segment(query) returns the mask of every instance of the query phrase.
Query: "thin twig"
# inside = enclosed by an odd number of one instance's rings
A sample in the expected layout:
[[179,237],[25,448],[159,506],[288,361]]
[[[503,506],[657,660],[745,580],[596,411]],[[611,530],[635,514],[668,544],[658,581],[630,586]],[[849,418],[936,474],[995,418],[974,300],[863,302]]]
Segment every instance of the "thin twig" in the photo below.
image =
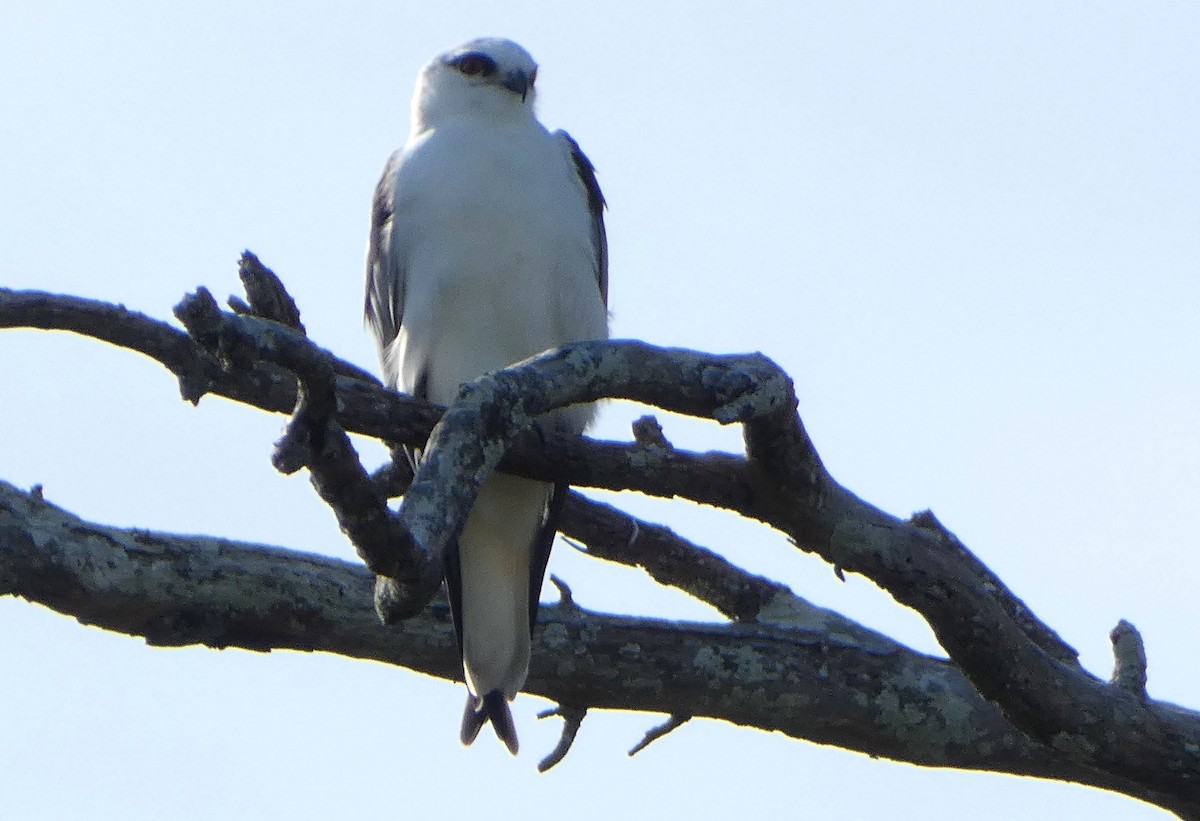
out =
[[558,715],[563,718],[562,732],[558,744],[548,755],[539,762],[538,771],[544,773],[562,761],[570,750],[580,728],[582,722],[588,711],[587,707],[578,707],[561,704],[556,708],[538,713],[538,719],[543,719]]
[[671,715],[667,721],[647,731],[642,739],[628,752],[628,756],[632,757],[643,750],[655,741],[675,730],[690,720],[692,716],[682,715]]
[[239,276],[247,296],[248,307],[253,314],[263,318],[272,320],[296,330],[301,334],[307,336],[306,329],[301,321],[299,308],[277,275],[260,261],[256,255],[247,250],[243,252],[239,264]]
[[549,578],[558,591],[560,596],[558,606],[571,610],[577,611],[581,610],[574,600],[572,591],[565,581],[556,575],[551,574]]
[[1148,664],[1143,640],[1141,634],[1133,624],[1122,618],[1110,633],[1114,654],[1114,668],[1112,683],[1119,687],[1133,693],[1141,699],[1147,698],[1147,670]]

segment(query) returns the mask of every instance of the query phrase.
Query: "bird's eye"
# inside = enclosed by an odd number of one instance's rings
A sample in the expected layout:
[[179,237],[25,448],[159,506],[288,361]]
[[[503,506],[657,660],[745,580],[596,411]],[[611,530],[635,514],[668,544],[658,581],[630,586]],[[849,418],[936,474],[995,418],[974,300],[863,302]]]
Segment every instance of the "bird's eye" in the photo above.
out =
[[469,52],[453,59],[450,64],[465,75],[472,76],[480,75],[486,77],[495,73],[497,66],[493,59],[480,52]]

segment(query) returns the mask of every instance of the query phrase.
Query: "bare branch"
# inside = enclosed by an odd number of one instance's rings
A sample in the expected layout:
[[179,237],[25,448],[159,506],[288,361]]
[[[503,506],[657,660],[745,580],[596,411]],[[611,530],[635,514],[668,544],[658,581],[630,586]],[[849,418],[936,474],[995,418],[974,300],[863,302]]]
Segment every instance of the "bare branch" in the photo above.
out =
[[795,401],[790,379],[763,355],[711,356],[683,350],[657,350],[640,342],[579,342],[468,382],[431,433],[415,478],[405,494],[398,514],[416,543],[428,554],[439,555],[461,530],[480,484],[498,466],[515,439],[532,425],[532,419],[555,409],[603,398],[621,398],[648,401],[666,409],[714,419],[723,423],[746,423],[777,414],[781,408],[794,414]]
[[786,586],[744,571],[717,554],[685,540],[666,527],[636,519],[613,507],[571,492],[564,506],[563,533],[585,544],[589,556],[643,569],[659,583],[676,587],[712,605],[729,618],[741,621],[754,621],[768,604],[781,595],[792,595]]
[[575,603],[572,591],[567,583],[556,575],[552,574],[549,577],[550,581],[557,590],[559,594],[559,599],[557,606],[565,610],[574,608],[578,609],[578,605]]
[[537,718],[542,719],[560,715],[563,719],[562,733],[559,741],[554,750],[539,762],[538,767],[539,772],[546,772],[564,759],[573,744],[587,711],[587,707],[576,707],[565,705],[561,705],[557,708],[539,713]]
[[[859,500],[829,477],[795,411],[790,382],[765,359],[754,362],[725,358],[705,369],[703,355],[677,351],[651,351],[640,345],[632,353],[647,367],[631,370],[628,343],[582,343],[470,382],[433,432],[421,469],[400,510],[406,522],[426,523],[434,513],[447,514],[451,527],[423,531],[434,540],[419,542],[436,553],[465,518],[481,476],[494,467],[515,430],[528,424],[527,418],[567,404],[610,396],[653,401],[668,409],[745,423],[748,460],[739,468],[754,491],[743,510],[789,534],[802,548],[815,550],[836,567],[865,574],[925,617],[944,647],[983,695],[996,701],[1018,728],[1087,766],[1129,775],[1162,791],[1200,798],[1200,726],[1094,678],[1080,667],[1072,651],[930,514],[904,523]],[[658,377],[658,392],[644,390],[642,380],[648,372]],[[755,391],[744,380],[765,377],[764,389]],[[663,396],[661,385],[682,385],[677,395]],[[641,466],[657,461],[642,449]]]
[[247,313],[266,319],[272,320],[293,329],[306,336],[307,332],[301,320],[299,308],[277,275],[263,264],[256,255],[247,250],[243,252],[239,265],[239,276],[247,296],[248,303],[245,310],[234,309],[239,313]]
[[[542,607],[527,690],[562,704],[710,717],[921,765],[989,770],[1073,781],[1119,791],[1180,811],[1197,804],[1082,765],[1015,732],[996,707],[979,696],[954,665],[895,645],[863,645],[844,635],[801,626],[684,623],[622,617],[551,605]],[[89,523],[0,481],[0,595],[17,595],[105,629],[145,637],[149,644],[321,651],[396,664],[457,682],[461,674],[448,605],[440,599],[398,628],[382,625],[372,612],[372,575],[361,566],[319,556],[219,539],[114,528]]]
[[[1200,725],[1195,714],[1139,695],[1137,662],[1122,687],[1101,681],[1082,670],[1069,647],[929,513],[902,522],[865,503],[831,479],[796,414],[788,378],[762,357],[736,360],[625,342],[589,343],[514,368],[468,388],[466,400],[484,390],[492,408],[508,408],[482,426],[488,446],[454,453],[445,466],[445,476],[474,477],[493,466],[506,446],[499,468],[539,479],[681,497],[733,510],[777,528],[803,550],[816,552],[836,568],[865,575],[922,615],[975,688],[1063,767],[1086,773],[1085,783],[1101,783],[1200,816]],[[0,290],[0,327],[47,327],[88,334],[154,356],[179,376],[184,396],[194,401],[209,390],[279,413],[295,406],[295,378],[251,356],[241,370],[228,370],[172,327],[103,303]],[[529,418],[552,406],[606,396],[629,398],[677,411],[745,425],[747,456],[688,453],[647,443],[598,443],[546,433],[543,437],[519,434]],[[440,409],[407,400],[362,379],[335,378],[337,421],[343,427],[391,442],[422,444]],[[679,571],[670,583],[690,585],[740,619],[756,618],[757,623],[725,626],[723,631],[781,629],[794,641],[797,632],[786,625],[806,623],[804,613],[788,590],[752,616],[758,592],[742,605],[730,590],[768,590],[717,564],[694,575]],[[600,692],[591,700],[556,673],[554,698],[560,703],[608,706]],[[695,715],[729,715],[697,694]],[[295,356],[335,359],[296,334],[290,334],[313,349]],[[667,580],[673,571],[646,560],[637,562]],[[643,623],[638,652],[651,645],[652,626]],[[405,499],[437,492],[419,480]],[[469,481],[453,506],[468,506],[474,490]],[[548,624],[540,639],[555,647],[554,624]],[[266,342],[282,351],[292,344],[279,336]],[[609,646],[610,660],[633,644]],[[780,712],[790,717],[805,710],[792,704]],[[884,743],[870,748],[874,754],[891,755]],[[448,413],[444,429],[463,424]],[[766,640],[758,633],[749,633],[743,642]],[[567,631],[571,643],[589,639]],[[687,631],[673,626],[672,635],[686,637]]]
[[338,402],[331,356],[292,329],[259,317],[221,312],[208,290],[200,289],[176,306],[176,314],[197,342],[231,369],[247,368],[263,360],[286,369],[298,377],[302,388],[291,423],[276,452],[276,466],[288,473],[302,465],[310,468],[314,487],[335,511],[340,525],[367,564],[377,574],[395,578],[402,585],[385,599],[388,617],[403,617],[422,609],[439,585],[441,576],[440,552],[426,553],[393,516],[362,467],[350,441],[334,419]]
[[1181,716],[1173,705],[1141,700],[1129,692],[1096,679],[1063,652],[1053,652],[1045,646],[1066,647],[951,534],[906,523],[881,513],[829,479],[820,484],[821,505],[780,504],[768,518],[789,531],[797,544],[848,570],[868,576],[902,603],[922,614],[943,646],[983,696],[997,703],[1018,728],[1083,764],[1126,775],[1155,788],[1200,802],[1200,724]]
[[655,741],[663,737],[689,721],[691,716],[676,714],[672,714],[667,721],[647,731],[642,739],[632,748],[628,752],[628,756],[633,757]]
[[634,441],[643,448],[652,448],[664,450],[669,450],[673,447],[665,436],[661,425],[654,416],[646,415],[634,421],[632,425],[632,431],[634,435]]
[[1129,622],[1122,619],[1110,633],[1115,659],[1112,683],[1132,693],[1140,699],[1147,699],[1147,659],[1141,633]]

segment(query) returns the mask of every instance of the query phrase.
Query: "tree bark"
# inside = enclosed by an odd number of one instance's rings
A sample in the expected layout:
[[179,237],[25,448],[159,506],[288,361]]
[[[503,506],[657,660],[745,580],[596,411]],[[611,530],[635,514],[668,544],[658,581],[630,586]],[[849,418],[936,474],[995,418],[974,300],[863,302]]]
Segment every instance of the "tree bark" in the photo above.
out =
[[[951,660],[927,657],[798,597],[783,585],[749,574],[667,530],[574,495],[563,526],[595,555],[643,567],[656,579],[709,601],[732,620],[721,624],[678,623],[593,613],[565,601],[543,608],[527,689],[561,703],[567,718],[589,708],[628,709],[717,718],[916,764],[1009,772],[1088,784],[1135,796],[1190,818],[1200,818],[1200,714],[1145,697],[1145,657],[1131,624],[1114,631],[1119,673],[1111,684],[1092,677],[1077,662],[1073,651],[928,512],[905,522],[882,513],[840,486],[826,471],[796,412],[789,379],[764,358],[724,358],[622,342],[582,344],[483,379],[448,412],[430,444],[455,456],[416,480],[441,512],[470,509],[470,483],[491,466],[546,480],[688,498],[765,522],[843,571],[860,572],[926,618]],[[0,593],[23,596],[88,623],[147,638],[148,643],[318,650],[394,663],[446,678],[460,676],[447,608],[439,599],[389,628],[372,614],[372,574],[365,568],[279,549],[89,525],[33,495],[0,484]],[[215,302],[188,336],[171,326],[105,303],[39,293],[0,291],[0,327],[34,327],[78,332],[155,357],[179,377],[184,398],[194,401],[208,391],[304,421],[308,432],[286,461],[318,473],[344,465],[340,456],[321,466],[327,442],[344,429],[407,445],[424,445],[443,411],[387,390],[305,339],[296,311],[288,328],[257,316],[215,314]],[[545,407],[615,395],[745,426],[746,455],[686,453],[650,435],[628,445],[528,434],[525,422]],[[405,483],[386,475],[359,482],[358,513],[344,512],[345,499],[329,499],[346,531],[364,549],[346,519],[380,522],[381,532],[393,532],[381,499]],[[437,555],[436,528],[412,530],[412,519],[400,519],[414,547],[400,563],[412,579],[429,579],[423,557]],[[493,441],[463,431],[494,432]]]
[[[919,765],[987,770],[1076,782],[1121,791],[1170,808],[1171,799],[1130,781],[1081,766],[1014,729],[997,707],[982,698],[952,663],[923,655],[826,611],[799,609],[789,617],[781,606],[774,624],[715,624],[676,622],[594,613],[569,602],[541,607],[527,690],[563,704],[709,717]],[[107,527],[82,520],[31,493],[0,482],[0,594],[19,596],[94,626],[139,637],[156,646],[203,645],[220,649],[320,651],[390,663],[450,680],[462,678],[447,602],[439,598],[417,616],[386,627],[372,612],[373,576],[365,567],[316,555],[213,538]]]

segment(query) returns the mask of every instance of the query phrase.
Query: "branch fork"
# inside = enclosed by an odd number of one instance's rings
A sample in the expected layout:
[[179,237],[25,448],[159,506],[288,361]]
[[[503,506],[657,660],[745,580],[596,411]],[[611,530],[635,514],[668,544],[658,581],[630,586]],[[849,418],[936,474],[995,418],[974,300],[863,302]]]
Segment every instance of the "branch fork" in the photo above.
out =
[[[831,478],[802,425],[789,378],[763,356],[718,357],[627,342],[582,343],[486,377],[468,388],[434,431],[430,471],[417,475],[396,519],[385,498],[408,478],[393,470],[377,481],[366,475],[344,432],[350,430],[397,444],[424,445],[441,409],[387,391],[375,380],[312,344],[304,335],[298,312],[270,286],[226,315],[204,289],[181,302],[178,312],[192,338],[164,323],[100,301],[0,289],[0,326],[70,330],[144,353],[170,368],[190,401],[209,391],[292,417],[273,461],[285,471],[309,467],[315,485],[370,568],[386,578],[387,613],[421,612],[440,580],[440,544],[469,508],[478,483],[489,469],[511,470],[532,478],[678,497],[737,511],[772,526],[798,548],[818,554],[837,568],[867,576],[926,619],[966,679],[940,679],[940,698],[960,686],[962,699],[985,695],[1035,745],[1001,766],[1012,772],[1060,774],[1146,798],[1188,817],[1200,817],[1200,722],[1195,713],[1147,697],[1145,650],[1133,626],[1119,624],[1113,635],[1116,670],[1110,684],[1083,671],[1072,650],[928,512],[903,522],[863,502]],[[781,585],[753,576],[670,532],[572,494],[563,531],[586,545],[587,554],[643,567],[657,579],[687,590],[717,607],[734,622],[692,630],[735,642],[743,630],[756,643],[777,642],[773,657],[819,646],[823,659],[811,675],[829,675],[836,654],[851,648],[861,660],[902,656],[908,664],[936,664],[856,625],[847,632]],[[675,450],[646,425],[633,445],[527,434],[531,419],[553,407],[616,396],[745,428],[746,456]],[[22,578],[62,577],[79,563],[65,560],[51,567],[43,557],[55,543],[4,525],[0,539],[16,569],[0,580],[23,595],[55,601],[59,586],[16,587]],[[597,613],[550,607],[539,641],[549,650],[596,640],[578,625],[599,625]],[[161,640],[235,643],[232,632],[175,635],[188,621],[135,626],[99,609],[87,618]],[[558,672],[531,669],[531,683],[561,704],[612,706],[603,690],[582,698]],[[809,737],[817,719],[794,705],[760,726],[779,728],[796,717],[807,719],[793,733]],[[688,714],[728,716],[703,690],[689,695]],[[712,661],[712,675],[727,673],[712,638],[701,641],[689,658]],[[51,511],[47,502],[21,511],[15,501],[0,516],[35,517]],[[997,721],[988,702],[972,701],[973,721]],[[641,646],[624,638],[592,651],[619,654]],[[255,282],[269,282],[256,259],[243,259]],[[661,700],[622,707],[663,711]],[[260,646],[263,633],[238,638],[245,646]],[[905,757],[900,742],[895,748],[873,747],[886,755]],[[994,737],[1014,738],[1003,722]],[[956,766],[998,766],[962,760]],[[77,608],[77,595],[58,604]],[[103,537],[87,549],[103,549]]]

